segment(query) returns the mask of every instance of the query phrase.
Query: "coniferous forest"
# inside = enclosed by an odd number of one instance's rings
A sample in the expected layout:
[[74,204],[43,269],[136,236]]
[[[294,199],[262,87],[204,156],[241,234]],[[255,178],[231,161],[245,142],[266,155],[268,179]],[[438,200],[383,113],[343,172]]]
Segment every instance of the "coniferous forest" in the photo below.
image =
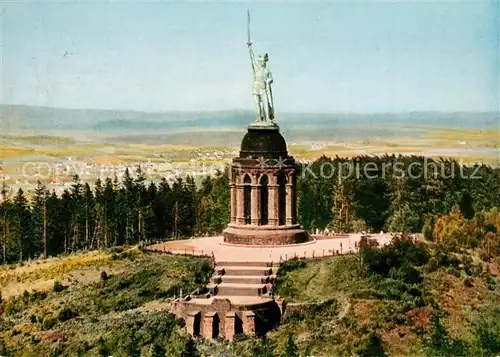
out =
[[[34,192],[18,192],[9,194],[9,187],[2,186],[3,200],[0,207],[0,262],[9,263],[30,258],[163,240],[221,233],[229,220],[229,201],[228,170],[207,178],[197,187],[192,176],[169,184],[165,179],[158,183],[147,182],[144,174],[139,167],[135,173],[126,172],[120,183],[116,177],[97,181],[92,187],[75,176],[70,187],[59,197],[40,183]],[[309,231],[328,229],[335,232],[384,231],[411,233],[423,233],[429,239],[436,235],[435,226],[443,216],[455,211],[465,220],[486,215],[494,208],[500,206],[500,169],[487,166],[464,166],[452,159],[434,161],[420,156],[386,156],[375,157],[335,158],[322,157],[310,164],[297,164],[298,222]],[[363,173],[348,175],[341,171],[348,164],[363,168],[370,165],[369,175]],[[485,237],[476,237],[477,245]]]

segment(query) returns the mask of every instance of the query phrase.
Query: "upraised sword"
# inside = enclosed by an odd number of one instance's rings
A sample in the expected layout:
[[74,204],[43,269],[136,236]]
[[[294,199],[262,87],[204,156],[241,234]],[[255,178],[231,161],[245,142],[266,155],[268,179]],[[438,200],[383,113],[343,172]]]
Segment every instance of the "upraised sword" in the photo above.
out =
[[247,45],[251,45],[250,28],[250,13],[248,8],[247,10]]

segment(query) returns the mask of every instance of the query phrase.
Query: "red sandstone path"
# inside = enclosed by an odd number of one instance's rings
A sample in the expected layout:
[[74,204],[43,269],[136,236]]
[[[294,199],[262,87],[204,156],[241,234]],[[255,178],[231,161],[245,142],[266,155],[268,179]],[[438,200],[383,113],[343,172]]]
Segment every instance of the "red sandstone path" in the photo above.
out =
[[[277,263],[284,260],[292,259],[296,256],[302,258],[309,258],[335,255],[338,250],[338,254],[343,254],[356,251],[355,245],[361,238],[361,234],[351,234],[347,236],[338,237],[332,236],[327,239],[315,240],[306,243],[293,245],[268,247],[256,246],[245,246],[224,244],[222,236],[197,238],[159,243],[148,247],[150,249],[168,252],[176,254],[209,255],[213,255],[216,262],[268,262]],[[374,234],[369,237],[375,239],[382,245],[387,244],[393,237],[389,234]]]

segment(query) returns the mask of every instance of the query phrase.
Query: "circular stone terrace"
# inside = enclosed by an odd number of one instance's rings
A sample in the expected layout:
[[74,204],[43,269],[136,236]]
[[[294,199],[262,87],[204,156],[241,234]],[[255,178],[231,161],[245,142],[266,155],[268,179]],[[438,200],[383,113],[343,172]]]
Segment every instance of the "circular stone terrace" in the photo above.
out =
[[[253,245],[239,245],[224,243],[224,236],[219,236],[170,241],[159,243],[146,247],[147,250],[164,253],[211,257],[213,261],[214,272],[203,292],[197,291],[174,300],[169,310],[177,316],[185,320],[188,333],[210,339],[221,336],[230,341],[237,332],[249,335],[257,333],[263,334],[278,323],[284,311],[284,300],[272,294],[272,287],[281,262],[295,258],[316,259],[330,256],[355,252],[363,234],[347,234],[330,236],[310,235],[311,240],[305,243],[275,246]],[[377,234],[369,237],[377,240],[381,246],[392,240],[392,234]],[[264,319],[256,317],[265,315]]]
[[[329,236],[315,235],[311,235],[311,241],[299,244],[274,246],[266,246],[236,245],[224,243],[223,236],[217,236],[170,241],[155,244],[148,247],[149,250],[164,252],[175,254],[212,256],[216,261],[249,262],[259,262],[278,263],[282,261],[293,259],[294,257],[310,259],[347,253],[356,251],[362,234],[347,234],[345,235],[335,235]],[[390,242],[392,238],[392,234],[373,234],[368,237],[377,240],[380,245],[384,245]]]

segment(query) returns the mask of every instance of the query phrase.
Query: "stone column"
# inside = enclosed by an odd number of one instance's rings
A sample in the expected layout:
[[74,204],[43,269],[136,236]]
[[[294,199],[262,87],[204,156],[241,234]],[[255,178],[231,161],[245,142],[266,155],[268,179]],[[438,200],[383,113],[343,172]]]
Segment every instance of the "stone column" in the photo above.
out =
[[255,333],[255,316],[254,312],[250,311],[244,311],[243,314],[243,333],[246,335],[254,335]]
[[237,197],[236,200],[236,213],[237,217],[236,219],[236,223],[241,224],[245,224],[244,209],[244,185],[242,184],[236,184]]
[[209,312],[204,315],[203,322],[203,327],[202,336],[206,339],[213,339],[214,333],[213,329],[214,325],[214,321],[215,315],[218,313],[214,312]]
[[199,327],[200,321],[200,311],[192,311],[188,313],[186,317],[186,325],[187,333],[193,336],[195,336],[199,334],[200,326]]
[[279,186],[277,183],[277,177],[274,175],[268,175],[269,179],[268,190],[268,225],[279,225],[279,207],[278,209],[279,201]]
[[225,316],[225,327],[224,325],[225,333],[225,339],[230,340],[234,339],[236,324],[235,326],[236,318],[235,320],[236,315],[235,312],[227,312]]
[[236,186],[234,182],[230,182],[230,219],[231,224],[236,222],[237,214],[237,199]]
[[261,220],[260,217],[260,206],[261,208],[260,199],[261,199],[260,192],[260,184],[252,184],[251,189],[251,224],[254,225],[260,225]]
[[290,225],[294,224],[293,204],[293,200],[294,192],[293,193],[294,188],[292,183],[288,181],[287,181],[285,189],[286,189],[286,218],[285,223],[286,225]]

